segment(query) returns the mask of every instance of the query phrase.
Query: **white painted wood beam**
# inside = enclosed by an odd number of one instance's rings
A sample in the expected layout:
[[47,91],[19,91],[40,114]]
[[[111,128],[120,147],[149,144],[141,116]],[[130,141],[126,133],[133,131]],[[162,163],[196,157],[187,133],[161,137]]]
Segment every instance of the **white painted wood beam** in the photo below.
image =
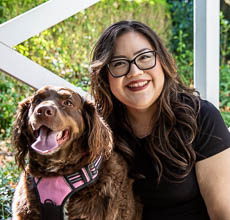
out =
[[67,87],[76,91],[82,96],[90,99],[89,94],[84,91],[80,88],[79,88],[68,82],[62,78],[36,63],[27,58],[8,46],[1,43],[0,44],[0,70],[34,88],[37,89],[43,86],[48,85],[52,85],[56,86]]
[[28,39],[33,36],[38,34],[43,31],[75,14],[80,11],[90,6],[99,1],[100,0],[50,0],[12,19],[0,25],[0,41],[9,46],[12,47]]
[[194,84],[196,89],[201,93],[201,97],[211,102],[218,108],[219,106],[219,32],[219,22],[220,0],[194,0]]

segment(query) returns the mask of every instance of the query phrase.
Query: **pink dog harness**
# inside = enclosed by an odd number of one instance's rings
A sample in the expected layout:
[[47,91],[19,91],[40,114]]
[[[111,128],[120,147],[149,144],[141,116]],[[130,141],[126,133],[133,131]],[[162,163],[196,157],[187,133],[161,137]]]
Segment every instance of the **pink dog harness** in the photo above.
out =
[[97,179],[98,175],[98,171],[102,160],[102,155],[97,160],[87,166],[82,168],[78,171],[70,175],[59,176],[51,177],[33,178],[33,180],[36,192],[39,198],[41,209],[41,220],[49,220],[53,219],[58,220],[63,220],[63,208],[65,203],[70,196],[74,193],[84,188],[92,183]]

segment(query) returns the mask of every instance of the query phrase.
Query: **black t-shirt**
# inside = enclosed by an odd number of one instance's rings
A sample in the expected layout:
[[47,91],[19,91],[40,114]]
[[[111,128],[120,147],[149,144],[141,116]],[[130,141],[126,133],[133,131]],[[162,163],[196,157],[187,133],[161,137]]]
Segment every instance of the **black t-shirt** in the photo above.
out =
[[[193,168],[189,175],[180,183],[172,183],[163,178],[159,184],[155,183],[157,178],[155,169],[153,168],[154,164],[144,147],[148,145],[147,138],[144,138],[139,140],[139,148],[137,144],[135,155],[136,155],[136,161],[139,173],[143,174],[146,178],[142,179],[136,180],[133,185],[135,193],[140,196],[144,205],[143,216],[143,220],[207,220],[209,219],[206,207],[199,190],[195,172],[195,168]],[[199,115],[197,119],[199,130],[195,139],[193,146],[197,154],[197,161],[204,159],[220,152],[230,147],[230,134],[218,110],[209,102],[201,100],[201,107]]]

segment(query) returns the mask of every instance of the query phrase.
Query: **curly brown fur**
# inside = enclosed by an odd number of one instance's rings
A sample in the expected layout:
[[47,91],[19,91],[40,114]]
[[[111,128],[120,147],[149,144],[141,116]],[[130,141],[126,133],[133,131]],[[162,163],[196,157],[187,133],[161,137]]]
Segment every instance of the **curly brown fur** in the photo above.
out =
[[[123,158],[112,150],[113,144],[111,131],[96,111],[94,105],[84,100],[75,92],[66,88],[53,87],[47,86],[37,91],[34,96],[27,98],[19,105],[19,109],[16,117],[12,139],[14,145],[16,149],[16,160],[20,168],[24,169],[15,193],[13,203],[13,219],[40,219],[39,204],[31,181],[32,177],[40,177],[68,175],[93,162],[99,155],[103,155],[103,161],[99,171],[98,178],[96,182],[73,194],[67,201],[65,205],[65,219],[74,220],[78,219],[93,220],[128,220],[141,219],[141,212],[134,201],[132,190],[132,180],[128,178],[127,164]],[[49,130],[49,132],[58,131],[56,139],[59,146],[47,151],[39,151],[31,146],[36,140],[39,131],[44,128]],[[28,156],[28,163],[26,166],[26,160]]]

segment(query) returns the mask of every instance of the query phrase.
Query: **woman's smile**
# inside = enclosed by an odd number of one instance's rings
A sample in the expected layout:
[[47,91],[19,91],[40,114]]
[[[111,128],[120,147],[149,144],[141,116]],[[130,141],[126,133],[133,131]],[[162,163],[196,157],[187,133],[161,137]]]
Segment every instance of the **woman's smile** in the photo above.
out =
[[135,80],[137,81],[133,81],[129,83],[128,84],[127,86],[129,90],[134,91],[132,92],[143,90],[148,86],[150,81],[148,80]]

